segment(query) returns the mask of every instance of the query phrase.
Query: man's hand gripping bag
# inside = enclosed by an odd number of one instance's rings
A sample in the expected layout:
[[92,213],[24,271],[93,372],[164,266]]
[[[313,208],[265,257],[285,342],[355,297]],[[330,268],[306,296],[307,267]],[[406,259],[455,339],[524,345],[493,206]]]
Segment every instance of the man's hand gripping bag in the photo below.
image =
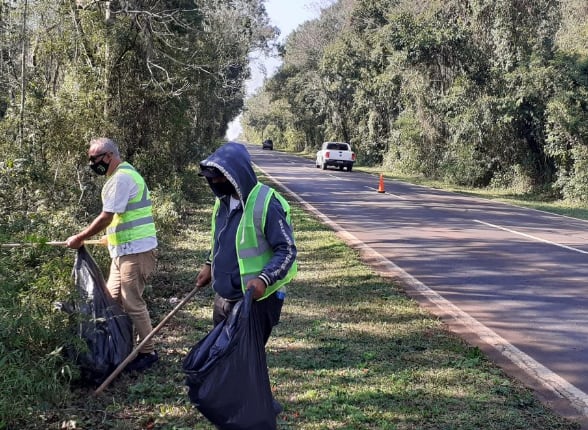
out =
[[273,400],[267,366],[264,339],[255,315],[256,307],[252,297],[252,290],[248,290],[242,300],[235,305],[231,314],[225,321],[219,324],[192,348],[184,360],[183,369],[186,375],[186,383],[189,388],[189,398],[203,415],[220,430],[276,430],[276,416],[282,408]]

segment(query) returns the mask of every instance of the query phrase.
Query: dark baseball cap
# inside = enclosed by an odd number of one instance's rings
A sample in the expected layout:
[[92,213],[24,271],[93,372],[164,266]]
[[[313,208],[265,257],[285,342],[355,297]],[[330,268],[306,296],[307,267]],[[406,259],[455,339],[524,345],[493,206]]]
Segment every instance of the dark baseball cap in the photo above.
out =
[[197,175],[202,176],[209,178],[214,178],[224,176],[223,174],[218,168],[211,166],[200,165],[200,171]]

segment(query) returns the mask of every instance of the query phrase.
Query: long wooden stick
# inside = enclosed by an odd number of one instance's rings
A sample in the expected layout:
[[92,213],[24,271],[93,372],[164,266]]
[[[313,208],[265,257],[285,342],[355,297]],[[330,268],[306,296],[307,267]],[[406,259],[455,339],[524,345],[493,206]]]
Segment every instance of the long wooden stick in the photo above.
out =
[[[14,243],[10,243],[0,244],[0,247],[5,248],[23,247],[30,246],[46,245],[55,246],[65,246],[67,242],[63,241],[50,241],[46,242],[42,242]],[[106,243],[101,239],[94,240],[85,240],[83,245],[105,245]]]
[[120,373],[127,365],[130,362],[137,356],[139,350],[166,324],[168,320],[192,298],[201,287],[197,285],[182,301],[178,303],[174,309],[151,331],[118,366],[98,388],[94,391],[94,395],[100,394]]

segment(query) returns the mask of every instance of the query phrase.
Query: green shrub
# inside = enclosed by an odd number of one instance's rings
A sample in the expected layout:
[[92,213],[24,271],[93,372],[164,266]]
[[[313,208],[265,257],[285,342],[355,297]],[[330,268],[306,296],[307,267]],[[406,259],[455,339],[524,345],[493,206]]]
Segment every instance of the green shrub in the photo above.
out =
[[533,191],[533,180],[529,173],[520,165],[514,165],[507,169],[509,170],[495,172],[490,182],[490,188],[497,189],[505,189],[518,194],[525,194]]
[[435,157],[431,147],[431,143],[425,134],[415,114],[407,111],[400,115],[394,124],[394,129],[391,133],[391,136],[387,151],[383,158],[383,167],[393,171],[405,174],[422,174],[428,177],[434,177],[437,168],[436,163],[439,157]]
[[567,181],[563,181],[562,191],[566,199],[573,202],[588,202],[588,148],[584,146],[577,146],[571,149],[571,153],[574,160],[572,173]]
[[157,188],[151,192],[151,196],[153,205],[153,213],[159,238],[165,235],[174,233],[179,225],[180,219],[180,209],[182,205],[182,197],[180,192],[170,192],[162,188]]
[[44,245],[14,249],[1,252],[0,261],[0,350],[0,427],[16,428],[28,419],[31,412],[36,413],[46,405],[56,405],[69,397],[68,383],[78,370],[61,355],[62,346],[70,341],[72,336],[65,314],[55,311],[54,302],[71,296],[71,253],[61,249],[50,248]]

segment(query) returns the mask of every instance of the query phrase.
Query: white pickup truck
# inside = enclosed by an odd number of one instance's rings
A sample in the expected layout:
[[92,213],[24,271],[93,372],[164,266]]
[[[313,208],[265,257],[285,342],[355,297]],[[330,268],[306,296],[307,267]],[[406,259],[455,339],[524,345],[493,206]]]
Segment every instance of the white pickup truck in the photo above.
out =
[[349,143],[339,142],[324,142],[321,149],[316,153],[316,167],[325,169],[329,166],[335,166],[342,170],[346,168],[348,172],[351,172],[354,163],[356,159],[356,154],[352,151]]

